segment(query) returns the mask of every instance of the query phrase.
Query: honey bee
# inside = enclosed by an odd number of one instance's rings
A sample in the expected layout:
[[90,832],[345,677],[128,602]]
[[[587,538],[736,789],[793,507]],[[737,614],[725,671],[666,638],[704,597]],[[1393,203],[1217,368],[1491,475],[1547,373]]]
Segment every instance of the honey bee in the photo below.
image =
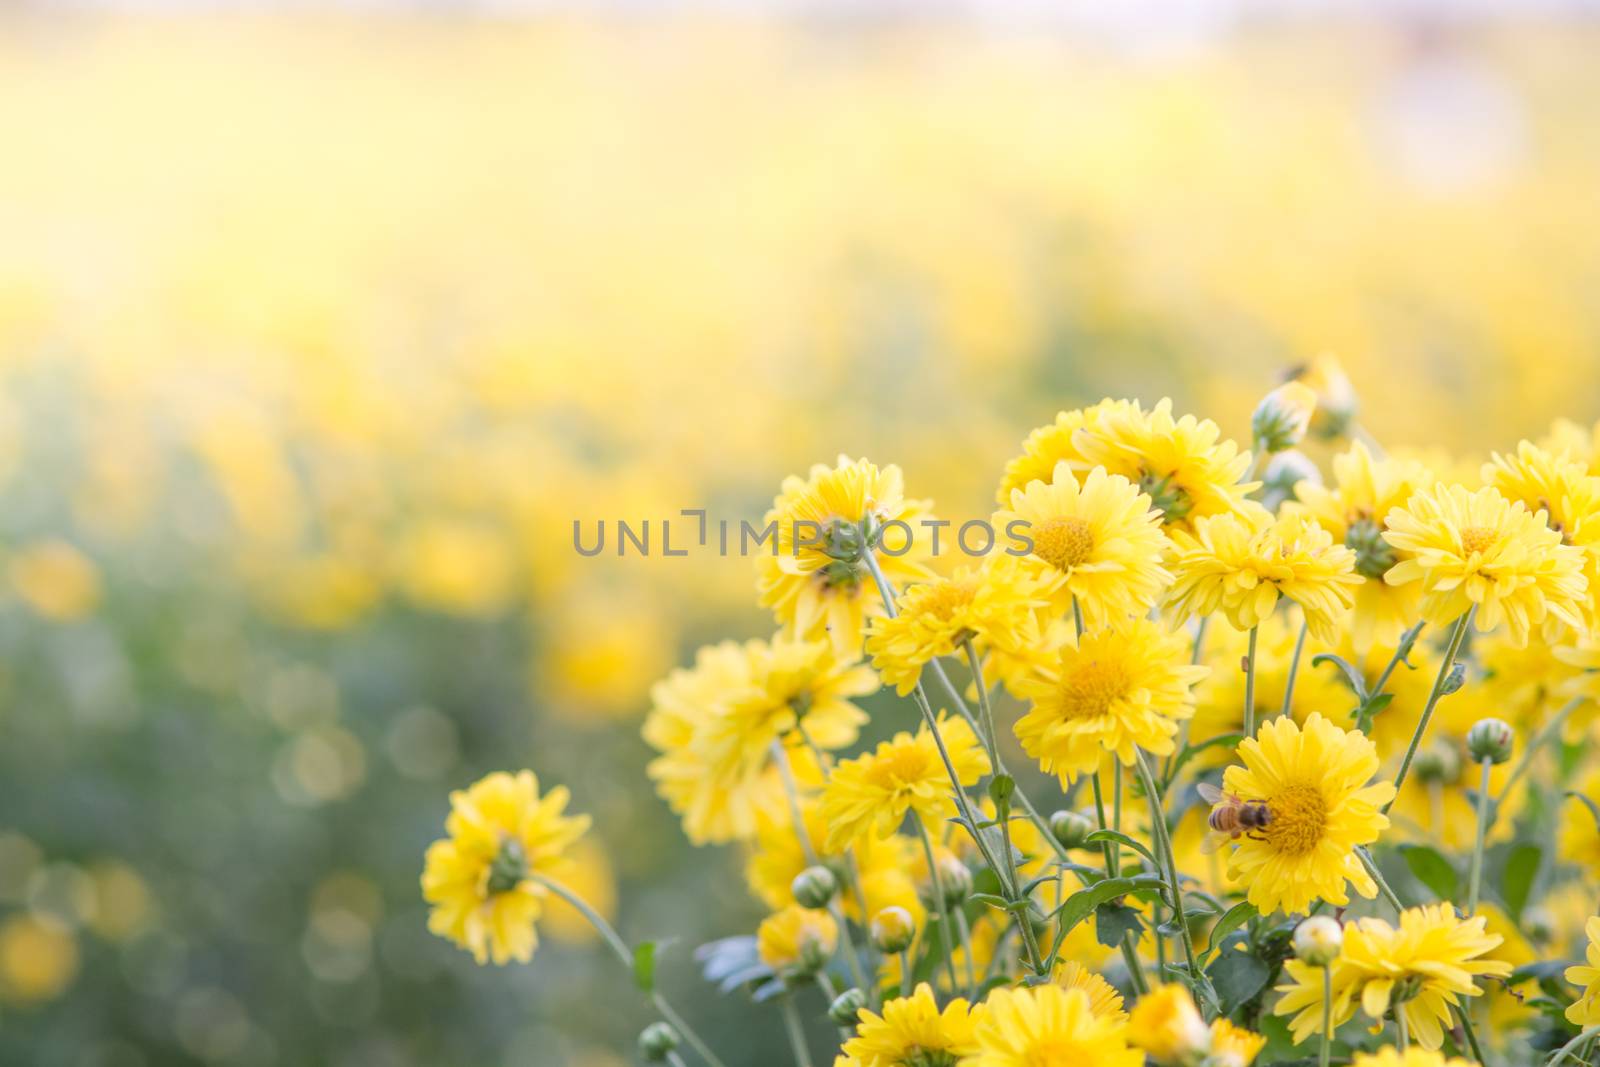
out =
[[1270,822],[1271,812],[1265,801],[1247,801],[1203,782],[1196,787],[1202,799],[1213,806],[1208,818],[1209,830],[1201,846],[1202,852],[1208,854],[1216,851],[1225,844],[1242,836],[1256,836],[1254,832],[1264,830]]

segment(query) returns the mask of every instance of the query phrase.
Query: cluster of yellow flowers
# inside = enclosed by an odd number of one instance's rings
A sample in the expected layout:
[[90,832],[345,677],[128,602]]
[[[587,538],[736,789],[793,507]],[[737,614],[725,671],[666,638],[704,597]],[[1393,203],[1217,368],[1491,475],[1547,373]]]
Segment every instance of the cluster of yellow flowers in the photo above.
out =
[[[770,639],[710,646],[655,686],[643,736],[658,753],[647,772],[694,844],[738,844],[753,894],[773,912],[749,938],[716,945],[706,972],[779,1004],[798,1065],[813,1062],[800,1004],[813,987],[842,1035],[836,1067],[1057,1067],[1075,1064],[1243,1067],[1317,1038],[1321,1057],[1373,1067],[1438,1067],[1486,1060],[1522,1032],[1582,1063],[1600,1031],[1600,918],[1592,918],[1600,847],[1594,702],[1600,691],[1600,435],[1567,423],[1468,474],[1443,461],[1387,454],[1361,430],[1349,381],[1327,360],[1299,370],[1258,405],[1245,451],[1208,420],[1119,399],[1068,412],[1030,434],[1003,474],[980,552],[933,520],[931,505],[906,498],[900,470],[844,457],[784,483],[766,519],[777,524],[776,550],[759,558],[759,594],[778,624]],[[551,893],[584,907],[562,878],[562,855],[585,827],[528,773],[492,776],[453,798],[447,838],[430,849],[423,881],[435,931],[496,962],[529,959],[542,904]],[[662,1018],[640,1040],[647,1059],[680,1062],[679,1041],[714,1067],[716,1053],[645,981]],[[861,703],[882,685],[905,699],[916,722],[851,755],[870,721]],[[1588,965],[1553,971],[1538,962],[1570,954],[1586,925]],[[654,947],[632,949],[595,915],[613,949],[637,971]],[[1022,755],[1038,768],[1020,783],[1006,764]],[[1308,452],[1333,451],[1328,482]]]

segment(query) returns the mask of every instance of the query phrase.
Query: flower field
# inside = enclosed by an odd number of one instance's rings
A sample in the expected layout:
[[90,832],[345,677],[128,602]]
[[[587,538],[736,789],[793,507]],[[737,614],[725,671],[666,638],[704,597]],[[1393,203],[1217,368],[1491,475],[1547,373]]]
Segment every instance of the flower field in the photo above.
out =
[[1581,20],[1259,20],[1149,37],[938,18],[46,12],[23,7],[0,20],[0,645],[0,1062],[87,1067],[178,1065],[884,1067],[1575,1065],[1600,1062],[1600,223],[1591,200],[1600,147],[1586,113],[1600,26]]

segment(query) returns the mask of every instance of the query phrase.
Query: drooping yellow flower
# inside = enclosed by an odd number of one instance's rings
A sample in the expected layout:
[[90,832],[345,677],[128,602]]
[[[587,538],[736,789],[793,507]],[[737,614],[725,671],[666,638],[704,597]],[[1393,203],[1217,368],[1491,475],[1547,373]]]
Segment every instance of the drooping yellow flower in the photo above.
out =
[[1100,974],[1076,960],[1067,960],[1058,965],[1052,981],[1063,988],[1081,990],[1089,996],[1091,1010],[1098,1017],[1115,1021],[1123,1021],[1127,1019],[1122,995]]
[[1147,1053],[1159,1064],[1179,1065],[1196,1061],[1210,1047],[1211,1033],[1187,989],[1175,983],[1160,984],[1138,999],[1128,1017],[1128,1034],[1130,1042]]
[[1368,784],[1379,765],[1373,741],[1357,731],[1345,731],[1315,712],[1302,726],[1285,717],[1263,724],[1256,738],[1242,741],[1237,751],[1244,765],[1226,769],[1223,789],[1243,800],[1266,802],[1271,820],[1262,832],[1239,837],[1228,861],[1228,877],[1247,886],[1247,898],[1264,914],[1280,909],[1289,913],[1305,912],[1318,898],[1340,906],[1347,904],[1346,881],[1367,899],[1376,896],[1376,886],[1357,858],[1354,847],[1375,841],[1389,821],[1378,809],[1395,794],[1392,782]]
[[1402,1053],[1393,1046],[1385,1046],[1373,1053],[1357,1052],[1351,1062],[1351,1067],[1477,1067],[1472,1061],[1457,1057],[1446,1058],[1438,1051],[1414,1046]]
[[1010,507],[996,512],[990,523],[1007,551],[1031,550],[1020,559],[1060,610],[1068,610],[1075,599],[1090,626],[1119,625],[1127,618],[1145,614],[1153,607],[1171,578],[1161,562],[1170,545],[1149,497],[1125,478],[1095,467],[1079,480],[1064,461],[1056,466],[1051,482],[1035,481],[1011,494]]
[[1040,642],[1037,610],[1048,603],[1038,592],[1042,584],[1012,557],[994,556],[981,568],[959,567],[954,574],[909,586],[900,598],[896,617],[881,616],[869,622],[867,651],[883,679],[903,696],[914,690],[924,665],[937,657],[957,653],[963,640],[981,637],[988,646],[1018,651]]
[[452,810],[446,821],[447,838],[434,842],[427,851],[421,883],[424,899],[432,905],[428,929],[470,950],[478,963],[528,962],[537,944],[535,925],[549,891],[532,877],[541,874],[559,880],[570,862],[564,853],[588,829],[589,817],[563,815],[570,794],[563,786],[541,795],[536,775],[525,770],[513,775],[499,771],[450,796]]
[[1079,989],[1064,989],[1054,984],[1035,987],[993,990],[983,1006],[985,1011],[976,1028],[977,1052],[958,1061],[961,1067],[1142,1067],[1145,1055],[1127,1044],[1127,1023],[1095,1015],[1088,995]]
[[1248,451],[1241,453],[1234,442],[1221,438],[1219,427],[1210,420],[1198,420],[1190,414],[1174,419],[1170,399],[1163,399],[1147,413],[1136,402],[1104,411],[1099,419],[1073,433],[1073,443],[1087,464],[1103,466],[1109,473],[1122,475],[1150,496],[1170,532],[1199,518],[1238,511],[1257,484],[1240,482],[1251,461]]
[[963,998],[953,998],[941,1011],[929,984],[921,983],[911,996],[886,1001],[880,1014],[864,1008],[860,1012],[855,1036],[845,1042],[842,1051],[865,1067],[903,1067],[908,1064],[920,1065],[951,1064],[978,1051],[974,1031],[984,1012],[982,1005],[972,1006]]
[[[840,904],[846,916],[861,922],[885,907],[905,908],[920,923],[923,911],[912,872],[915,860],[922,855],[920,843],[899,833],[883,839],[868,836],[850,842],[850,867],[845,852],[826,849],[828,825],[818,796],[802,796],[800,803],[806,839],[822,864],[851,872],[852,877],[841,879]],[[767,907],[775,911],[794,903],[792,885],[795,877],[814,863],[788,817],[764,821],[744,865],[747,886]],[[856,894],[856,875],[865,901],[864,909]]]
[[1561,543],[1561,535],[1550,529],[1538,512],[1530,512],[1519,502],[1510,502],[1493,487],[1470,491],[1461,486],[1442,484],[1417,492],[1405,506],[1389,512],[1385,540],[1413,557],[1399,561],[1383,578],[1392,585],[1421,582],[1423,618],[1435,625],[1450,624],[1475,605],[1475,627],[1484,633],[1505,622],[1514,644],[1525,644],[1530,629],[1552,616],[1581,631],[1581,602],[1586,590],[1583,550]]
[[[840,851],[855,839],[867,836],[887,837],[897,829],[908,811],[913,811],[926,826],[937,827],[956,813],[951,781],[933,735],[925,724],[915,735],[902,732],[860,756],[839,762],[835,767],[822,794],[822,812],[829,827],[825,847],[830,851]],[[991,770],[988,757],[965,719],[940,718],[938,731],[963,787],[972,784]]]
[[1016,723],[1015,732],[1027,754],[1040,762],[1043,771],[1058,776],[1064,785],[1097,767],[1103,752],[1110,752],[1128,766],[1135,761],[1135,747],[1161,756],[1171,752],[1178,722],[1194,713],[1192,686],[1208,674],[1208,668],[1189,664],[1190,642],[1185,634],[1175,634],[1151,620],[1139,619],[1120,632],[1111,629],[1085,635],[1081,641],[1063,646],[1058,664],[1020,687],[1020,695],[1032,702],[1032,708]]
[[[1479,996],[1483,991],[1473,980],[1479,976],[1504,977],[1512,971],[1511,963],[1484,957],[1501,943],[1501,938],[1486,932],[1484,916],[1462,920],[1448,903],[1406,909],[1401,913],[1399,929],[1378,918],[1362,918],[1346,926],[1340,955],[1332,966],[1332,1024],[1337,1028],[1354,1015],[1358,1007],[1373,1020],[1381,1021],[1392,1008],[1403,1013],[1411,1038],[1428,1050],[1442,1046],[1443,1027],[1450,1023],[1451,1010],[1463,996]],[[1293,983],[1277,987],[1284,995],[1273,1010],[1279,1016],[1294,1016],[1289,1025],[1297,1043],[1321,1032],[1323,970],[1294,959],[1284,965]]]
[[1220,1067],[1250,1067],[1266,1043],[1266,1037],[1238,1026],[1226,1019],[1219,1017],[1211,1023],[1211,1052],[1210,1061]]
[[791,905],[763,920],[756,931],[758,956],[764,964],[779,974],[800,970],[809,973],[819,969],[834,953],[838,940],[838,924],[828,912]]
[[884,576],[895,586],[926,577],[930,543],[921,521],[929,516],[928,502],[905,500],[901,470],[893,464],[880,469],[870,462],[840,456],[835,466],[814,465],[806,478],[786,478],[763,523],[774,528],[773,538],[748,549],[757,555],[759,601],[771,609],[786,633],[802,639],[829,639],[839,659],[859,657],[867,620],[885,614],[881,596],[861,556],[870,538]]
[[[1600,478],[1589,473],[1584,464],[1540,448],[1523,440],[1513,456],[1494,455],[1481,471],[1485,484],[1496,488],[1509,500],[1520,503],[1532,513],[1544,512],[1546,524],[1561,537],[1562,542],[1583,551],[1583,572],[1587,589],[1594,590],[1600,580]],[[1600,621],[1600,609],[1592,596],[1581,601],[1586,627],[1592,631]]]
[[1566,981],[1582,988],[1582,995],[1565,1010],[1565,1017],[1574,1024],[1583,1028],[1600,1024],[1600,916],[1587,920],[1585,930],[1588,941],[1586,948],[1586,965],[1578,965],[1567,968],[1564,973]]
[[837,749],[853,743],[866,716],[849,699],[872,692],[878,685],[875,673],[867,665],[838,660],[827,642],[779,639],[771,641],[725,642],[698,650],[693,668],[676,670],[652,689],[652,708],[643,726],[643,738],[661,754],[647,769],[661,795],[683,819],[686,835],[697,844],[750,839],[764,818],[783,818],[782,781],[771,761],[773,744],[800,745],[796,727],[803,722],[807,740],[824,749]]
[[1236,629],[1247,630],[1259,624],[1274,608],[1282,596],[1299,604],[1312,634],[1325,643],[1337,641],[1337,628],[1354,602],[1354,590],[1364,581],[1355,571],[1355,552],[1334,543],[1329,532],[1302,513],[1291,512],[1276,519],[1257,505],[1241,515],[1228,514],[1195,520],[1193,531],[1173,531],[1176,554],[1173,564],[1175,582],[1169,596],[1171,614],[1177,622],[1221,612]]
[[1057,464],[1066,461],[1074,472],[1084,471],[1092,466],[1073,443],[1074,436],[1080,429],[1096,427],[1107,413],[1134,407],[1133,401],[1107,399],[1090,407],[1059,412],[1054,422],[1034,429],[1023,443],[1022,453],[1008,461],[996,495],[996,503],[1003,509],[1011,504],[1013,490],[1026,489],[1033,481],[1050,482],[1053,478]]
[[1384,541],[1385,519],[1392,509],[1403,506],[1417,490],[1432,485],[1437,479],[1422,463],[1391,458],[1374,459],[1364,443],[1357,442],[1347,451],[1332,458],[1334,485],[1326,486],[1307,480],[1294,487],[1298,501],[1284,504],[1284,513],[1306,512],[1334,538],[1355,553],[1355,572],[1368,580],[1356,587],[1352,634],[1357,649],[1365,651],[1374,641],[1391,645],[1418,619],[1421,590],[1416,585],[1391,585],[1381,579],[1396,562],[1410,555]]

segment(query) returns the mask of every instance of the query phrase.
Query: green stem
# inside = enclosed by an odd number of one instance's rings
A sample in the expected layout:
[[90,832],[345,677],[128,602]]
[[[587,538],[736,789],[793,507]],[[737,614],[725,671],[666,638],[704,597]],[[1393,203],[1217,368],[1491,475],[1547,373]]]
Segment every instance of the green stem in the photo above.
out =
[[1582,1054],[1590,1043],[1600,1036],[1600,1026],[1589,1026],[1565,1045],[1548,1061],[1547,1067],[1556,1067],[1569,1058]]
[[791,992],[785,992],[780,999],[780,1004],[785,1026],[797,1067],[812,1067],[812,1058],[806,1041],[803,1026]]
[[1249,632],[1248,647],[1245,666],[1246,674],[1243,715],[1243,733],[1245,740],[1255,737],[1255,678],[1256,654],[1258,639],[1258,627],[1252,627]]
[[1370,695],[1375,696],[1382,693],[1387,683],[1408,650],[1414,646],[1416,638],[1426,624],[1420,621],[1403,634],[1394,654],[1370,690]]
[[[1142,995],[1148,988],[1137,954],[1137,949],[1133,933],[1125,932],[1120,948],[1123,958],[1136,992]],[[1095,805],[1098,829],[1103,830],[1109,829],[1097,768],[1089,774]],[[1108,840],[1102,840],[1101,845],[1108,878],[1120,875],[1120,857],[1117,844]]]
[[[634,953],[611,925],[580,896],[564,886],[542,875],[534,874],[532,880],[542,885],[577,910],[592,926],[618,957],[623,966],[631,972],[634,966]],[[684,1039],[710,1067],[724,1067],[722,1062],[691,1027],[670,1005],[658,990],[649,993],[653,1005],[665,1021],[676,1029]]]
[[1183,898],[1183,889],[1164,815],[1162,797],[1142,749],[1136,749],[1136,768],[1142,782],[1150,808],[1153,835],[1158,847],[1158,853],[1167,868],[1166,875],[1172,892],[1174,909],[1174,922],[1179,931],[1191,985],[1196,985],[1205,979],[1197,964]]
[[911,996],[913,989],[914,974],[911,962],[910,952],[908,948],[900,953],[901,968],[902,972],[901,978],[900,993],[901,999]]
[[1291,713],[1292,699],[1303,649],[1307,637],[1308,625],[1302,608],[1302,620],[1292,654],[1289,667],[1281,710],[1281,716],[1288,717]]
[[1480,891],[1484,848],[1488,822],[1489,801],[1488,792],[1492,761],[1486,759],[1482,761],[1479,792],[1477,798],[1477,818],[1475,842],[1470,865],[1469,890],[1466,912],[1469,917],[1476,914]]
[[931,904],[930,911],[938,910],[940,938],[944,951],[944,961],[951,990],[958,988],[959,984],[953,960],[954,947],[950,931],[951,922],[948,904],[931,839],[925,824],[919,815],[914,818],[923,848],[933,889],[934,899]]
[[1381,810],[1386,815],[1397,798],[1416,753],[1425,734],[1435,708],[1442,695],[1442,690],[1448,679],[1476,609],[1475,604],[1456,621],[1444,658],[1422,713],[1394,781],[1395,795]]
[[1457,1003],[1456,1012],[1469,1048],[1478,1064],[1483,1065],[1487,1063],[1477,1037],[1465,1003]]
[[967,978],[967,988],[969,997],[976,997],[978,985],[970,927],[964,908],[958,906],[952,909],[964,956],[965,970]]
[[1322,1036],[1319,1060],[1319,1067],[1329,1067],[1332,1041],[1332,997],[1331,964],[1324,964],[1323,969]]
[[1397,913],[1403,911],[1403,907],[1398,897],[1387,883],[1372,857],[1365,847],[1356,845],[1355,852],[1363,865],[1378,887],[1380,892],[1391,905]]

